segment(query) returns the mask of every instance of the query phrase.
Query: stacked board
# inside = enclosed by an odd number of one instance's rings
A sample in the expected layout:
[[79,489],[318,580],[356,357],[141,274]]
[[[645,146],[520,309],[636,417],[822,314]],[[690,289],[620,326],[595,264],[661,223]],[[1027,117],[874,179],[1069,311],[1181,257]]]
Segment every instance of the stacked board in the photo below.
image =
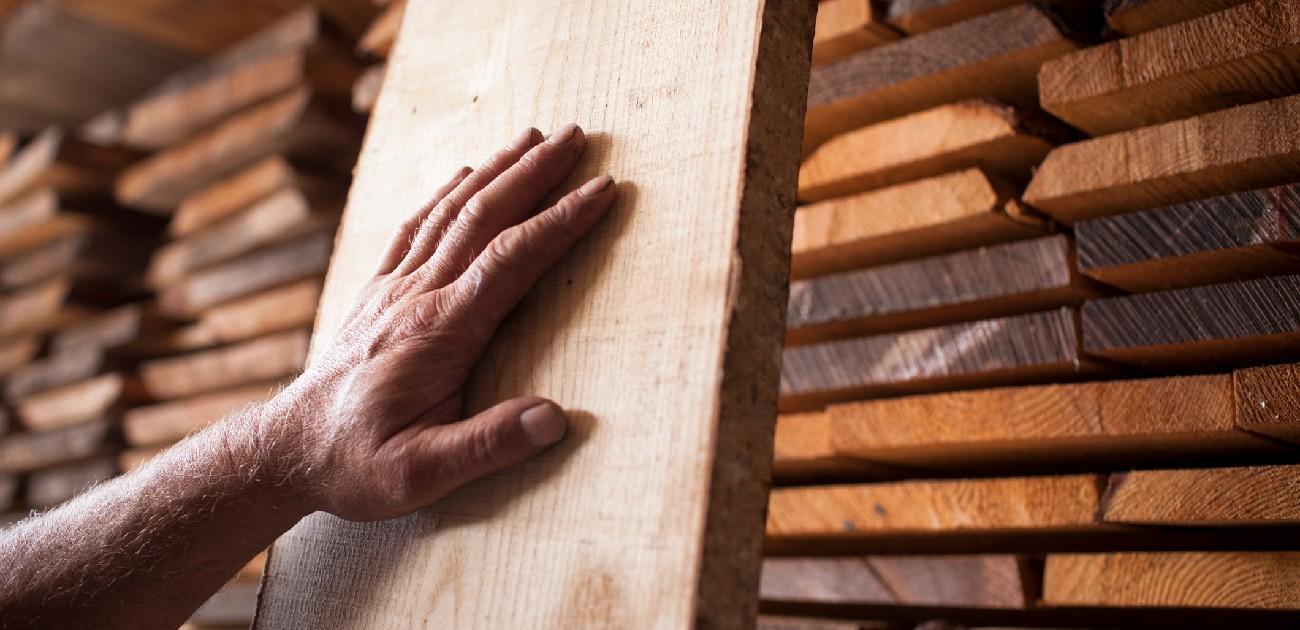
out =
[[876,6],[870,21],[900,33],[814,67],[796,224],[772,493],[769,504],[762,608],[776,628],[797,622],[918,624],[937,618],[961,625],[1026,627],[1203,626],[1289,627],[1300,612],[1292,587],[1300,582],[1300,513],[1293,498],[1300,467],[1300,398],[1294,394],[1300,358],[1300,165],[1295,140],[1300,134],[1300,5],[1282,0],[1174,2],[1163,0],[1033,3],[970,0],[896,0]]

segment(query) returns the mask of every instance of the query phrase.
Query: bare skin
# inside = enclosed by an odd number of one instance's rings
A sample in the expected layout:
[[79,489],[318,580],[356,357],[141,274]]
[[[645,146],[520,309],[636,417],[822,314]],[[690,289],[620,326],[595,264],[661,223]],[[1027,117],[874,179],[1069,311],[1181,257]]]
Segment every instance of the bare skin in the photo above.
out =
[[587,141],[581,129],[566,125],[547,138],[530,128],[477,169],[463,169],[396,234],[334,343],[307,371],[272,399],[198,433],[132,473],[102,485],[51,512],[28,519],[0,535],[0,627],[175,628],[249,560],[306,515],[322,510],[351,520],[378,520],[400,516],[432,503],[468,481],[535,456],[563,438],[567,422],[557,405],[534,396],[507,400],[469,418],[462,417],[462,392],[467,376],[502,320],[545,272],[603,217],[617,193],[609,177],[596,177],[548,208],[538,209],[544,198],[572,172]]

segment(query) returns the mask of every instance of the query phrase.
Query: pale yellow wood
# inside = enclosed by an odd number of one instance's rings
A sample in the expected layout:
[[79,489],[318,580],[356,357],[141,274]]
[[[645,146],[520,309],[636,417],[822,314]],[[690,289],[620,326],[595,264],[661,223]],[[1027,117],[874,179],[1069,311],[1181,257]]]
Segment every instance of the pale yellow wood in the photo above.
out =
[[469,384],[469,411],[521,393],[551,397],[572,413],[573,425],[566,443],[514,469],[471,484],[431,508],[401,520],[372,524],[347,523],[323,514],[310,517],[276,543],[260,600],[258,627],[621,628],[743,627],[754,624],[763,505],[771,448],[790,225],[812,33],[812,3],[747,1],[705,4],[689,0],[619,3],[585,0],[547,2],[410,0],[372,119],[324,295],[314,348],[327,347],[394,230],[461,164],[474,164],[528,125],[550,130],[571,119],[583,125],[593,140],[572,184],[603,171],[625,182],[613,214],[540,284],[499,333]]

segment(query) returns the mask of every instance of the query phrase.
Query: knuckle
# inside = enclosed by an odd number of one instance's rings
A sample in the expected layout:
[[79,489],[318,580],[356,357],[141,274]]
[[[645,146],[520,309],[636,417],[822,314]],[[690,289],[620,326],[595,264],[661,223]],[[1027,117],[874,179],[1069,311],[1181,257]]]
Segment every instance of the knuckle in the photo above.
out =
[[483,195],[476,195],[467,202],[463,208],[460,214],[465,220],[472,221],[480,221],[487,217],[491,216],[494,211],[492,203],[484,199]]

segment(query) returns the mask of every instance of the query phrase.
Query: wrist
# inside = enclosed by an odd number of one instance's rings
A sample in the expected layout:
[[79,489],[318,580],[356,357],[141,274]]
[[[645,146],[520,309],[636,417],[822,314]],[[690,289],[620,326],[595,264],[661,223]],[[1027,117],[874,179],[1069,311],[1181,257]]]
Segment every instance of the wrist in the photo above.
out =
[[239,485],[239,494],[252,500],[260,508],[294,522],[317,510],[305,480],[310,468],[301,441],[303,423],[299,405],[293,404],[292,398],[285,396],[286,390],[268,400],[253,407],[221,424],[215,445],[219,450],[218,457],[230,480]]

